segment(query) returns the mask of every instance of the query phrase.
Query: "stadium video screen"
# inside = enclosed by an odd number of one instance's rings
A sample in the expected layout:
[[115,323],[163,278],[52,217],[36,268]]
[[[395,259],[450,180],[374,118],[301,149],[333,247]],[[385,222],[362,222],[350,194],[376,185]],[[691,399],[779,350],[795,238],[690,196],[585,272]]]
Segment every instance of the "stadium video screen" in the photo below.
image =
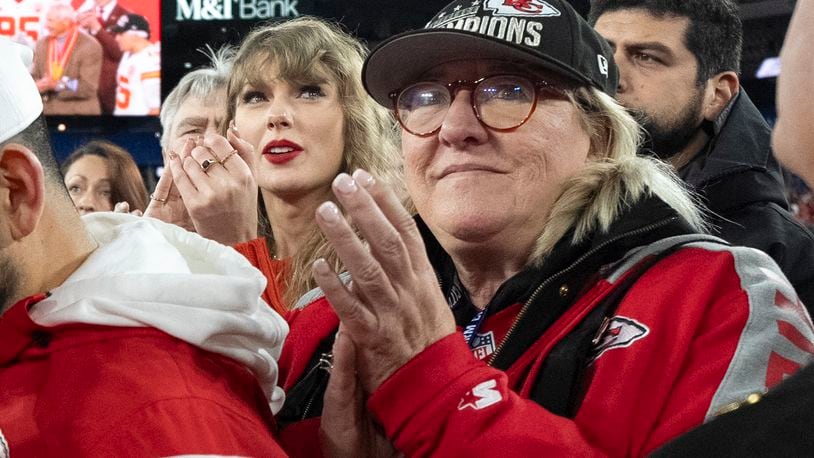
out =
[[157,116],[160,108],[161,93],[160,22],[160,0],[0,0],[0,35],[29,46],[34,52],[34,61],[30,71],[43,98],[45,114],[61,116]]

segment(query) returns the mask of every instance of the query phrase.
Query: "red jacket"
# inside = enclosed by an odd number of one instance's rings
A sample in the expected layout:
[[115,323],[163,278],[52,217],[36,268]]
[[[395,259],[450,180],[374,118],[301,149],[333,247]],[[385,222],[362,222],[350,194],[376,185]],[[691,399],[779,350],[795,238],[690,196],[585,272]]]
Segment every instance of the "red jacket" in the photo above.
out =
[[[45,296],[38,296],[19,303],[4,313],[0,322],[0,456],[25,457],[131,456],[136,457],[188,454],[210,454],[256,456],[285,456],[272,436],[273,421],[267,400],[253,375],[236,361],[207,352],[152,328],[125,328],[76,324],[48,327],[39,326],[31,321],[26,310]],[[10,453],[3,455],[3,439]]]
[[118,4],[113,9],[107,20],[102,25],[102,26],[94,36],[102,47],[103,51],[102,71],[99,82],[98,94],[101,107],[103,114],[112,114],[115,108],[117,83],[116,79],[118,67],[123,54],[115,38],[115,34],[109,30],[117,24],[119,17],[126,14],[132,13]]
[[[790,285],[767,255],[751,249],[727,247],[719,243],[702,242],[692,243],[654,264],[628,289],[604,327],[596,335],[590,358],[578,383],[577,407],[568,414],[556,415],[540,404],[552,379],[539,379],[559,346],[579,330],[586,317],[622,284],[633,265],[662,249],[664,230],[650,230],[651,243],[597,270],[582,269],[571,251],[554,275],[530,276],[532,285],[542,285],[531,314],[563,307],[563,311],[531,339],[529,346],[502,371],[475,357],[494,358],[494,346],[501,342],[521,309],[516,300],[489,314],[478,333],[482,344],[470,350],[459,331],[433,344],[392,375],[370,397],[367,406],[397,448],[409,456],[642,456],[714,415],[724,406],[766,389],[793,372],[814,355],[814,328]],[[314,352],[322,339],[334,332],[337,321],[324,297],[289,318],[291,330],[280,360],[281,378],[292,402],[297,382],[312,364]],[[291,455],[310,456],[318,454],[316,431],[319,418],[309,413],[305,420],[286,425],[280,440]],[[509,284],[501,287],[504,295],[524,290]],[[281,422],[291,422],[291,410],[284,407]],[[443,263],[433,262],[442,278],[446,278]],[[539,323],[524,320],[515,332]],[[549,262],[557,264],[556,252]]]

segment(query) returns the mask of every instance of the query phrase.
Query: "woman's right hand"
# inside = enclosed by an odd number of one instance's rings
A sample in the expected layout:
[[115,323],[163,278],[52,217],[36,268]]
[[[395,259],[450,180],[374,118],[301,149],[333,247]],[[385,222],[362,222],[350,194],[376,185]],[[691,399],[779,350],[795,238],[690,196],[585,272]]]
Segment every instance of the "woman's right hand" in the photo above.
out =
[[257,238],[258,215],[257,217],[258,188],[253,174],[254,152],[253,146],[240,138],[235,128],[230,127],[226,138],[216,134],[208,134],[190,148],[188,143],[180,155],[171,156],[169,163],[172,178],[182,197],[183,201],[196,230],[200,235],[226,245],[233,245]]

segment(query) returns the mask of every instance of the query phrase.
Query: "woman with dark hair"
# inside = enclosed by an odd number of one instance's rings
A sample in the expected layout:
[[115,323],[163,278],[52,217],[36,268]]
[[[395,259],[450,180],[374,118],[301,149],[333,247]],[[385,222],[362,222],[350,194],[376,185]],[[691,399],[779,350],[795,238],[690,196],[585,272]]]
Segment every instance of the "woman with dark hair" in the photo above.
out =
[[102,140],[95,140],[79,147],[66,159],[61,168],[65,184],[74,203],[81,214],[85,214],[100,211],[113,211],[115,206],[120,203],[126,203],[130,211],[145,211],[148,201],[148,194],[142,177],[134,160],[126,150],[110,142]]

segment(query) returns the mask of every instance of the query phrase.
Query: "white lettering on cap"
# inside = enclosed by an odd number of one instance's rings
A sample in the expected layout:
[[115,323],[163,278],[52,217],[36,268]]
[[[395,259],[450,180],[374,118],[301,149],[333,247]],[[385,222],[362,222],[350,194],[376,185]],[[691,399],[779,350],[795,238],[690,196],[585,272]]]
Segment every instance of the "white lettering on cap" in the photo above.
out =
[[603,55],[599,54],[597,57],[598,65],[600,73],[606,76],[607,78],[609,75],[609,65],[608,61]]

